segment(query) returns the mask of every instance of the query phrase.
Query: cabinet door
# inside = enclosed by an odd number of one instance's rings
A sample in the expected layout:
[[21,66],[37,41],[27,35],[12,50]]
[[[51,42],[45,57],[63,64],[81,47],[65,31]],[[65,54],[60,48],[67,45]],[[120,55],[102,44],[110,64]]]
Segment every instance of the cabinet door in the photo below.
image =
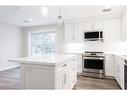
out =
[[120,76],[119,74],[120,84],[121,88],[124,89],[124,64],[121,64],[120,67]]
[[83,33],[84,29],[83,31],[83,23],[75,23],[74,26],[74,32],[75,36],[74,34],[75,38],[75,42],[78,43],[83,43],[84,39],[83,38],[84,31]]
[[115,77],[117,81],[123,90],[124,88],[124,59],[123,58],[119,56],[115,56],[115,60],[116,64],[115,62],[116,67],[114,68],[115,70]]
[[[104,23],[104,38],[105,36],[104,41],[104,42],[111,43],[117,42],[120,41],[120,20],[118,19],[115,19],[111,20],[105,20]],[[107,46],[103,46],[106,48],[107,48]],[[106,45],[107,45],[107,44],[106,43]]]
[[71,43],[75,40],[74,33],[74,24],[68,23],[66,23],[65,26],[65,42],[67,43]]
[[89,22],[84,23],[84,29],[85,31],[89,31],[94,30],[94,23],[91,21]]
[[63,69],[62,68],[58,68],[56,71],[55,86],[55,88],[58,89],[62,89],[63,88],[62,83],[63,78],[62,80],[63,73]]
[[114,72],[113,67],[114,69],[113,62],[113,56],[111,55],[105,55],[105,75],[108,76],[114,76]]
[[24,82],[24,88],[27,89],[53,89],[54,87],[54,82],[53,84],[54,80],[54,76],[52,75],[55,75],[51,72],[53,72],[52,69],[46,67],[36,66],[25,66],[25,68],[24,77],[25,75],[24,79],[25,77]]
[[68,75],[69,77],[68,72],[68,64],[64,64],[64,65],[57,68],[56,73],[56,78],[55,83],[56,87],[54,88],[59,89],[68,89],[69,88],[68,85],[68,81],[69,83],[68,79]]
[[119,56],[114,56],[114,74],[115,78],[117,81],[118,83],[119,79],[118,80],[119,73],[119,67],[118,62],[119,64],[118,57]]
[[69,82],[69,88],[72,89],[75,83],[77,78],[77,74],[75,73],[77,73],[76,68],[76,60],[74,58],[73,60],[69,62],[69,68],[68,66],[69,76],[69,80],[68,78]]
[[67,69],[64,69],[62,72],[62,88],[64,89],[68,89],[68,73]]
[[84,27],[85,31],[98,30],[103,30],[103,25],[104,27],[103,21],[90,21],[85,23],[85,29]]
[[124,89],[124,58],[120,57],[119,58],[119,83],[122,89]]
[[103,21],[94,21],[94,30],[103,30]]
[[76,68],[77,66],[76,70],[77,68],[77,73],[82,73],[82,56],[83,55],[79,54],[76,59]]
[[127,25],[126,27],[127,23],[127,12],[125,12],[121,17],[121,23],[120,21],[121,27],[121,40],[123,41],[127,41]]

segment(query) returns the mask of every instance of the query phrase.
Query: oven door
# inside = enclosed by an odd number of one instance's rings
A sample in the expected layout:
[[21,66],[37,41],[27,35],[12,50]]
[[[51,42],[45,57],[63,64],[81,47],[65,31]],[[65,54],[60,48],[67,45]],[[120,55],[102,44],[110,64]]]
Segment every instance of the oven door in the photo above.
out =
[[104,73],[104,58],[102,57],[98,58],[100,57],[83,57],[83,71],[88,72],[102,73]]

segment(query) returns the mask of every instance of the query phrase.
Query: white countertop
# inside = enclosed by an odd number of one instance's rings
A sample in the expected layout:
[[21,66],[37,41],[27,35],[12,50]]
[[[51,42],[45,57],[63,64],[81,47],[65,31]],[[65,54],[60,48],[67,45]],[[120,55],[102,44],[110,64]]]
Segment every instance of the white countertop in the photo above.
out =
[[39,56],[25,57],[18,58],[9,60],[9,62],[15,62],[29,64],[33,64],[46,65],[55,66],[60,64],[71,59],[71,58],[76,57],[76,54],[55,54],[53,55],[49,55]]

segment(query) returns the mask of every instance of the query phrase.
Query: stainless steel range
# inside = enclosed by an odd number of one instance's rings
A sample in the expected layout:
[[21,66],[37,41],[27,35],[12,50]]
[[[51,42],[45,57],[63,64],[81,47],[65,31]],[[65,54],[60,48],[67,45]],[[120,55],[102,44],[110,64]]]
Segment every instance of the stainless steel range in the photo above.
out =
[[82,70],[83,68],[83,76],[95,77],[100,78],[104,78],[104,64],[105,66],[104,62],[105,64],[104,60],[105,58],[103,52],[85,52],[83,55],[83,63],[82,68],[83,66]]

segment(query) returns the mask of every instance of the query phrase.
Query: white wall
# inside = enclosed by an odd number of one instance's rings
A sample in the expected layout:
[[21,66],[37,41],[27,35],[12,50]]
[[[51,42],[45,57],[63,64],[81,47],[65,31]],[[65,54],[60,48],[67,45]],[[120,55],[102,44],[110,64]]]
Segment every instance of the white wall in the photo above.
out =
[[24,50],[23,55],[26,56],[31,56],[30,51],[30,37],[29,36],[31,35],[28,35],[32,32],[41,32],[46,31],[50,30],[48,31],[53,30],[57,30],[57,25],[46,25],[44,26],[36,26],[23,28],[23,38],[24,36],[23,40],[24,44],[23,52]]
[[19,66],[19,65],[18,63],[8,62],[9,59],[16,58],[22,56],[22,47],[23,49],[22,44],[22,29],[11,25],[0,22],[0,71],[12,68]]

